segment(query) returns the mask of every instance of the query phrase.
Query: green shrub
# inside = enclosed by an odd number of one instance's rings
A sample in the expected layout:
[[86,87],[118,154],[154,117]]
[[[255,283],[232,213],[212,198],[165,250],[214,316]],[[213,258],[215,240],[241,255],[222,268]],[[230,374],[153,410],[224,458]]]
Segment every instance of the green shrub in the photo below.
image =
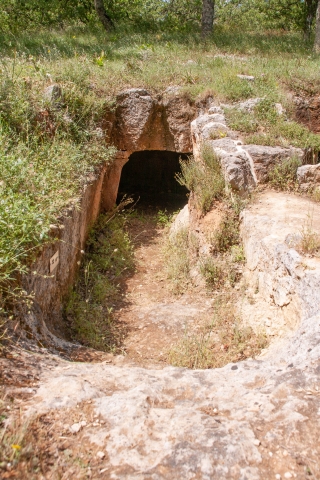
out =
[[273,187],[280,190],[288,191],[297,190],[298,184],[296,177],[298,167],[301,166],[301,160],[296,157],[292,157],[282,162],[277,164],[270,172],[268,176],[268,180]]
[[224,266],[220,260],[216,257],[211,257],[207,256],[200,260],[200,271],[206,282],[206,283],[210,288],[222,286],[224,284],[226,277],[226,273],[223,268]]
[[78,280],[70,296],[66,307],[65,314],[70,324],[73,338],[84,345],[103,351],[119,351],[125,334],[123,327],[116,322],[114,317],[113,306],[120,298],[120,282],[122,278],[132,271],[134,267],[133,250],[126,228],[126,215],[117,213],[114,217],[107,215],[101,215],[90,235],[87,245],[87,251],[84,262],[81,268]]
[[157,213],[157,223],[162,227],[164,227],[168,226],[171,222],[173,218],[178,212],[170,213],[165,209],[163,210],[160,209]]
[[222,174],[220,162],[210,146],[204,145],[201,152],[201,162],[197,162],[193,157],[189,157],[189,160],[180,160],[181,170],[181,174],[177,174],[176,178],[180,185],[186,186],[190,191],[194,192],[196,201],[199,208],[203,214],[207,213],[211,208],[215,200],[219,200],[223,197],[225,186],[225,182],[223,174]]
[[221,253],[228,251],[233,245],[238,245],[240,241],[239,228],[239,217],[231,210],[226,213],[221,223],[220,224],[219,228],[214,237],[214,246],[217,251]]

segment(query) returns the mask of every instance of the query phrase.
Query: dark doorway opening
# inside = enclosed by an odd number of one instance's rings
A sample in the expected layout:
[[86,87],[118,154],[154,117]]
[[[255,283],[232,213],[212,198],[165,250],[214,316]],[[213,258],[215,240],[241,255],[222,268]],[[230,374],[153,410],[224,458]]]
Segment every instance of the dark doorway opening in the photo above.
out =
[[181,171],[179,160],[188,158],[188,154],[166,151],[142,151],[135,152],[130,156],[128,162],[123,166],[119,188],[118,200],[122,199],[124,195],[130,196],[138,203],[140,207],[147,206],[160,209],[165,208],[169,210],[175,210],[184,206],[187,202],[187,198],[188,190],[177,182],[175,175]]

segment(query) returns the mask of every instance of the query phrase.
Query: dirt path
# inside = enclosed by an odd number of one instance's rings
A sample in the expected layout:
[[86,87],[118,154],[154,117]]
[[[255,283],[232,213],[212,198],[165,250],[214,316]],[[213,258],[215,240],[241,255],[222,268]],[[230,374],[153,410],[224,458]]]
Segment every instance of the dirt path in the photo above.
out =
[[189,332],[197,328],[199,321],[204,315],[209,313],[211,308],[211,300],[205,293],[194,295],[191,289],[180,295],[175,295],[172,291],[172,287],[167,279],[162,251],[164,230],[157,225],[155,214],[151,213],[139,218],[131,219],[129,226],[129,233],[135,247],[134,252],[136,267],[135,273],[123,283],[123,290],[124,306],[115,306],[117,321],[126,324],[128,334],[124,342],[124,349],[126,353],[126,360],[146,366],[166,364],[166,357],[171,345],[181,339],[187,330]]

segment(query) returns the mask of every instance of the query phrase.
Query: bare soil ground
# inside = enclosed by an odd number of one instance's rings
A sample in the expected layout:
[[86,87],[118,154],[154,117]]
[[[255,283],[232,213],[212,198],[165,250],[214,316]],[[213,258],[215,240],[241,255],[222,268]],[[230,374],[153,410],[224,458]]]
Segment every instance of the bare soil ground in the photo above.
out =
[[129,221],[129,233],[134,245],[134,252],[136,268],[135,273],[123,283],[123,302],[115,307],[117,321],[125,324],[127,328],[127,334],[123,345],[127,361],[136,363],[145,367],[166,364],[166,355],[172,344],[176,342],[188,331],[196,329],[199,322],[204,315],[209,315],[212,309],[212,302],[205,290],[195,292],[191,286],[181,295],[174,294],[172,287],[166,276],[162,250],[164,230],[157,224],[155,213],[151,212]]

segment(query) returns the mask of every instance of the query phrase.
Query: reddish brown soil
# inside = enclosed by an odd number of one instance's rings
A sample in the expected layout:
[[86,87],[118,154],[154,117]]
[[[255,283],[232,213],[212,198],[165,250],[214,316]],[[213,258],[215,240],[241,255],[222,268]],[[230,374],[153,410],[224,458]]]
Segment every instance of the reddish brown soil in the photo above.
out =
[[192,291],[191,286],[182,295],[175,295],[172,290],[172,286],[166,277],[163,253],[163,241],[164,229],[158,226],[152,213],[139,218],[131,219],[129,226],[129,233],[135,247],[134,253],[136,268],[135,273],[123,283],[123,303],[115,307],[117,321],[126,325],[128,334],[124,341],[125,359],[110,357],[111,362],[127,361],[137,363],[146,367],[166,364],[166,355],[172,344],[182,338],[186,327],[196,329],[200,318],[211,309],[211,302],[205,291],[200,293]]

